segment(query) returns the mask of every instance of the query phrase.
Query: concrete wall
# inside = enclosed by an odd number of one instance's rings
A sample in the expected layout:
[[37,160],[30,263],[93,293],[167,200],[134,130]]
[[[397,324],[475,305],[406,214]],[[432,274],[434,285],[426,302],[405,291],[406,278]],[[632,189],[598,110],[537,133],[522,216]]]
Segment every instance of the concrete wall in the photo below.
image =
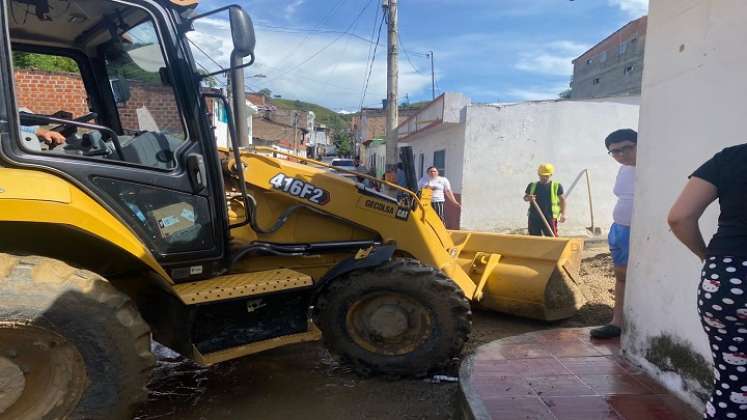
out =
[[[466,108],[466,139],[464,157],[464,176],[462,182],[462,205],[461,225],[463,229],[516,232],[526,228],[528,205],[522,199],[527,183],[537,180],[536,167],[543,162],[552,162],[558,168],[555,177],[567,190],[575,178],[585,167],[591,170],[594,210],[597,226],[607,229],[611,223],[611,215],[615,200],[611,192],[618,165],[607,155],[603,140],[611,131],[620,128],[638,128],[638,108],[636,97],[593,101],[562,101],[532,102],[506,106],[473,105]],[[590,223],[586,185],[582,180],[572,192],[569,201],[568,223],[561,226],[561,234],[583,234]]]
[[[747,37],[747,3],[739,0],[660,0],[651,2],[641,112],[639,158],[631,256],[625,310],[627,322],[623,344],[627,353],[659,376],[663,383],[696,405],[702,406],[702,400],[709,392],[711,376],[710,351],[696,313],[696,293],[700,272],[698,260],[676,241],[665,222],[668,211],[691,171],[723,147],[744,142],[747,88],[744,70],[747,66],[747,51],[743,47]],[[701,224],[707,239],[714,232],[718,210],[714,204],[707,212]]]

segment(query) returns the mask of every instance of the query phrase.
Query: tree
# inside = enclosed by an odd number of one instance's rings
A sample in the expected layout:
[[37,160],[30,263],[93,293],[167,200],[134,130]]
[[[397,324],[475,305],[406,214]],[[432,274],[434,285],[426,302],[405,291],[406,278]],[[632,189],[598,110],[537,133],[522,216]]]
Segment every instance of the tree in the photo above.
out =
[[337,155],[340,156],[351,157],[354,151],[354,147],[351,134],[348,130],[340,130],[335,132],[333,139],[337,151]]
[[272,97],[272,92],[271,90],[267,88],[262,88],[258,93],[268,99],[271,99]]
[[558,94],[558,97],[561,99],[570,99],[571,97],[571,89],[566,89]]
[[14,68],[25,69],[29,69],[53,72],[80,73],[79,67],[75,61],[67,57],[48,55],[20,52],[13,52]]

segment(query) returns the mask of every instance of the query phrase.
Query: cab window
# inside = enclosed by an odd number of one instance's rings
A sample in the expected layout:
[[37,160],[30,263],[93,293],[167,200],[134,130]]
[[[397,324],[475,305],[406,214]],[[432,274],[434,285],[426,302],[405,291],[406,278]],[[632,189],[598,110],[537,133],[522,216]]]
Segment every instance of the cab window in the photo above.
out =
[[[176,151],[186,142],[187,135],[170,77],[157,26],[146,9],[113,1],[89,0],[76,0],[42,19],[32,13],[25,13],[29,7],[28,2],[8,1],[11,40],[14,53],[14,70],[19,91],[17,95],[22,129],[19,137],[23,149],[32,153],[47,153],[74,158],[109,160],[167,170],[177,167]],[[94,80],[86,80],[88,67],[96,72],[99,66],[104,67]],[[19,77],[25,77],[30,72],[35,72],[27,84],[19,83]],[[48,120],[49,116],[79,123]],[[58,51],[65,51],[66,55],[54,54]],[[58,82],[63,79],[67,83],[63,86]]]

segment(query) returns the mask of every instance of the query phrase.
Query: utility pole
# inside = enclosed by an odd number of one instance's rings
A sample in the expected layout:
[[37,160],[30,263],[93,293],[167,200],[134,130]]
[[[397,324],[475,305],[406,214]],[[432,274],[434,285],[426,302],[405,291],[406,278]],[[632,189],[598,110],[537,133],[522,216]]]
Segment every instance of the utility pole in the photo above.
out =
[[293,110],[293,133],[294,137],[293,142],[293,153],[294,155],[298,155],[298,146],[297,142],[298,126],[298,119],[299,115],[297,110]]
[[430,56],[431,66],[432,86],[432,98],[434,101],[436,96],[435,93],[435,82],[434,61],[434,55],[433,51],[429,51],[428,54]]
[[398,0],[384,0],[383,8],[385,16],[388,16],[388,34],[387,89],[386,148],[386,168],[387,172],[393,171],[398,161],[398,152],[397,148],[398,138],[397,128],[398,124],[398,57],[399,53],[398,38]]

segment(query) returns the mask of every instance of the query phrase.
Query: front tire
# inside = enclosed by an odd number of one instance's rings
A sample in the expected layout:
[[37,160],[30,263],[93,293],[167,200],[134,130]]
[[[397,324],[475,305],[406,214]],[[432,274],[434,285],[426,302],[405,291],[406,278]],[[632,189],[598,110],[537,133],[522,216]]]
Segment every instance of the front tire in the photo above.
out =
[[132,409],[147,396],[145,387],[155,360],[150,350],[150,330],[128,297],[117,290],[101,277],[88,271],[76,269],[59,261],[41,257],[22,257],[0,253],[0,377],[0,384],[10,391],[0,395],[0,419],[49,419],[53,418],[118,419],[131,418]]
[[397,259],[374,268],[355,271],[333,281],[322,294],[315,305],[317,323],[323,334],[324,341],[328,348],[350,362],[360,374],[376,373],[395,376],[409,376],[422,377],[432,370],[442,367],[461,352],[471,330],[471,312],[469,304],[462,292],[453,281],[440,272],[410,259]]

